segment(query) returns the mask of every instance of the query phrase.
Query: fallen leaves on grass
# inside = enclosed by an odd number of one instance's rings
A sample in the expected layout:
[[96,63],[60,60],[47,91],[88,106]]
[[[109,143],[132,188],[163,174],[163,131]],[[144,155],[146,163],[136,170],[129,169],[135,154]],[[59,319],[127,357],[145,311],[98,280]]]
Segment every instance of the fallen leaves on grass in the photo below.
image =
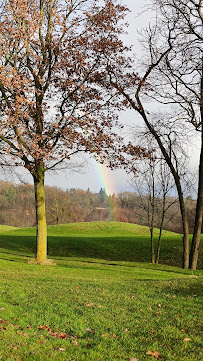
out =
[[113,333],[108,337],[113,338],[119,337],[117,336]]
[[23,336],[27,338],[29,338],[29,335],[27,333],[23,333]]
[[0,324],[5,324],[9,322],[7,321],[6,321],[1,318],[0,319]]
[[145,353],[149,356],[151,356],[157,359],[161,358],[160,357],[160,353],[156,351],[155,352],[153,351],[148,351]]
[[94,303],[90,303],[89,302],[85,303],[86,308],[87,307],[91,307],[96,305]]
[[120,338],[120,336],[118,336],[112,332],[109,336],[109,334],[102,334],[101,337],[105,337],[114,338]]
[[94,334],[96,333],[96,331],[89,328],[86,328],[86,332],[88,332]]
[[191,341],[191,339],[190,338],[186,338],[182,341],[187,342]]
[[49,332],[49,335],[56,338],[63,339],[68,339],[74,337],[69,335],[69,334],[62,332],[59,333],[55,332]]
[[140,361],[136,358],[130,358],[130,361]]
[[166,311],[162,311],[157,309],[156,313],[155,311],[155,316],[162,314],[164,314],[164,315],[168,313]]
[[44,329],[48,331],[52,329],[50,328],[46,325],[39,325],[38,328],[39,330],[43,330]]
[[79,344],[77,340],[73,340],[72,343],[74,346],[79,346]]
[[65,351],[65,348],[59,348],[59,351],[63,351],[61,352]]
[[54,332],[49,326],[45,325],[41,325],[37,327],[39,328],[37,329],[42,330],[46,330],[49,334],[51,336],[56,338],[63,339],[73,338],[74,337],[66,333],[62,332]]

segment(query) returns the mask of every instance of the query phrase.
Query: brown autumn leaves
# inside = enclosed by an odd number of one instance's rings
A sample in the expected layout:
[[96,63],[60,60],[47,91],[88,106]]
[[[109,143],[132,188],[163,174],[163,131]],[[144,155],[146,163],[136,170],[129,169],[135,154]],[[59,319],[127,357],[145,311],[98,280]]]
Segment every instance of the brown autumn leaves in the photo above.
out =
[[63,2],[47,0],[42,1],[10,0],[1,4],[1,13],[0,30],[1,34],[0,47],[0,81],[1,103],[0,107],[2,114],[0,126],[1,150],[10,156],[14,164],[24,165],[33,175],[37,163],[43,164],[45,170],[53,168],[55,164],[64,160],[69,160],[73,154],[83,152],[90,152],[104,161],[107,157],[111,167],[123,162],[127,167],[127,162],[122,153],[126,152],[137,157],[146,155],[143,148],[135,147],[131,144],[125,145],[113,129],[117,121],[117,111],[123,109],[125,103],[117,97],[104,79],[105,68],[119,67],[123,69],[130,65],[130,61],[125,54],[126,49],[118,37],[124,31],[121,24],[127,10],[124,6],[115,5],[113,1],[106,1],[103,7],[99,6],[98,1],[94,1],[92,6],[89,1],[76,0]]
[[[75,154],[90,153],[101,162],[106,162],[110,168],[123,166],[128,171],[136,171],[135,160],[152,155],[142,147],[133,145],[130,141],[126,145],[121,135],[122,129],[118,122],[118,114],[122,109],[131,108],[140,114],[163,151],[164,156],[173,171],[173,166],[157,133],[149,122],[139,96],[140,91],[146,94],[149,90],[147,83],[149,74],[171,50],[171,38],[169,49],[161,54],[158,61],[152,62],[141,81],[132,68],[132,62],[128,55],[128,48],[122,43],[121,36],[126,30],[125,17],[128,9],[115,0],[104,0],[102,5],[99,0],[67,0],[62,2],[58,0],[0,0],[0,146],[1,164],[11,166],[23,166],[32,174],[35,186],[36,198],[37,249],[43,243],[40,262],[46,261],[46,226],[44,184],[45,172],[60,166],[64,162],[66,167]],[[195,254],[195,264],[191,267],[196,268],[200,235],[199,234],[202,212],[202,189],[201,187],[200,202],[197,223],[197,234],[191,254]],[[184,247],[184,267],[189,268],[189,238],[184,206],[183,205]],[[179,176],[174,173],[174,178],[177,183],[177,191],[180,187]],[[158,5],[164,7],[164,2],[157,1]],[[177,14],[183,10],[175,8]],[[180,201],[183,193],[180,192]],[[167,6],[172,4],[167,2]]]
[[[35,185],[37,240],[36,262],[41,263],[46,262],[47,252],[47,241],[44,184],[45,172],[54,168],[64,162],[68,162],[75,154],[90,153],[101,162],[106,161],[111,168],[121,165],[128,169],[135,170],[133,159],[151,155],[141,147],[125,144],[122,138],[115,129],[120,127],[118,123],[118,112],[126,107],[126,102],[118,96],[107,80],[106,74],[112,69],[123,70],[123,78],[126,71],[130,66],[130,60],[126,54],[128,50],[119,39],[125,28],[124,19],[127,9],[123,6],[111,0],[105,0],[102,6],[99,1],[77,0],[68,0],[63,2],[54,0],[8,0],[0,2],[0,110],[1,114],[0,129],[1,156],[3,165],[23,166],[32,174]],[[133,82],[137,81],[137,77],[133,77]]]

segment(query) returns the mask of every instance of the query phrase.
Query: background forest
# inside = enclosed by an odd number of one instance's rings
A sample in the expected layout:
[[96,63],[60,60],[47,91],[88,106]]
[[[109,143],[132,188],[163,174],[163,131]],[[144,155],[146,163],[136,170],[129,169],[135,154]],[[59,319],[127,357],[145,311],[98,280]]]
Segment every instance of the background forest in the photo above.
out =
[[[72,188],[65,190],[55,187],[45,186],[47,222],[49,225],[78,222],[101,221],[116,221],[134,223],[142,225],[149,225],[151,217],[150,212],[150,195],[140,195],[134,192],[123,192],[116,195],[115,194],[108,196],[102,187],[98,193],[94,193],[89,190],[85,190]],[[35,203],[33,186],[29,184],[16,184],[6,181],[0,181],[0,224],[21,227],[32,227],[36,225],[35,216]],[[181,217],[178,203],[174,197],[167,197],[166,202],[170,206],[165,214],[164,229],[176,232],[182,232],[181,221]],[[189,197],[185,199],[189,222],[190,234],[193,230],[194,222],[196,201]],[[162,197],[156,197],[155,200],[154,226],[159,228],[162,214]]]

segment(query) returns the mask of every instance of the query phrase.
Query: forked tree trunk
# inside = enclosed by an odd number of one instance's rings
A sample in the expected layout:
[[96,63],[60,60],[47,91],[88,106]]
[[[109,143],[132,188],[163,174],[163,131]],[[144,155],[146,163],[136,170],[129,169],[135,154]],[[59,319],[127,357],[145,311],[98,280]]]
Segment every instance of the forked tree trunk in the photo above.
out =
[[44,179],[44,175],[45,171],[43,165],[38,165],[35,170],[35,174],[33,175],[34,181],[35,196],[36,216],[36,239],[37,243],[36,256],[36,261],[39,265],[40,264],[46,261],[47,257],[47,230],[46,221],[45,202]]
[[[183,267],[184,269],[188,269],[189,267],[189,229],[187,216],[184,199],[181,187],[180,181],[178,175],[177,177],[177,181],[176,185],[178,193],[180,209],[181,213],[183,230]],[[174,178],[176,182],[176,174],[174,177]]]
[[203,124],[202,127],[202,141],[200,158],[199,169],[199,174],[198,191],[197,202],[196,207],[195,222],[193,235],[190,254],[190,268],[194,270],[197,268],[198,255],[199,251],[200,243],[200,237],[202,225],[203,207]]

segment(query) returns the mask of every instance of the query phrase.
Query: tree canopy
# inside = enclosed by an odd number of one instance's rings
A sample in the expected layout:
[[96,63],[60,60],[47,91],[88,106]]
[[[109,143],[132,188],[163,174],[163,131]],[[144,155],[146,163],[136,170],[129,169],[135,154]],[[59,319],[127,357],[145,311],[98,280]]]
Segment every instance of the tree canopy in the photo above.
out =
[[[39,263],[46,258],[46,229],[44,183],[44,175],[46,171],[52,169],[64,161],[69,161],[72,155],[82,152],[88,152],[99,158],[101,162],[108,158],[109,167],[121,163],[128,165],[123,152],[129,153],[136,158],[146,154],[141,147],[133,147],[130,143],[126,146],[119,135],[115,133],[118,117],[117,112],[125,107],[125,103],[110,86],[101,82],[108,67],[118,66],[125,71],[130,65],[127,50],[120,38],[124,30],[124,20],[127,9],[116,1],[104,0],[102,4],[99,0],[67,0],[63,1],[53,0],[1,0],[0,7],[0,109],[1,114],[0,125],[0,134],[1,152],[9,165],[22,165],[33,175],[35,187],[37,226],[37,258]],[[43,243],[42,252],[38,249]]]

